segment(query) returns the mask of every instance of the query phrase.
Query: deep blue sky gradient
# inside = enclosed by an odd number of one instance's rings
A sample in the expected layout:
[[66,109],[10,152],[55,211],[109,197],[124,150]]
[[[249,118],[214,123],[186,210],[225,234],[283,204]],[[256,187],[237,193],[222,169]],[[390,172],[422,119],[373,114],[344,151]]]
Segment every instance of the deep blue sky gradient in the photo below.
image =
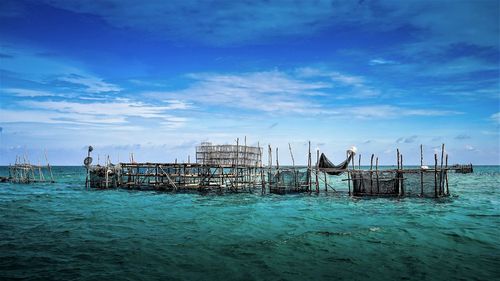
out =
[[[291,142],[299,161],[305,161],[307,140],[339,162],[348,146],[356,145],[366,160],[374,152],[384,164],[393,164],[396,146],[402,150],[408,163],[419,163],[419,144],[423,144],[429,163],[442,142],[446,143],[451,162],[471,162],[479,164],[500,164],[500,99],[499,1],[140,1],[19,1],[3,0],[0,6],[0,164],[12,163],[17,155],[28,154],[33,163],[41,159],[44,149],[55,164],[79,164],[85,153],[85,145],[93,144],[100,155],[110,155],[113,161],[127,160],[131,151],[142,161],[161,161],[186,160],[200,141],[231,143],[246,136],[250,144],[279,146],[284,151]],[[289,155],[283,153],[281,162],[290,163]]]

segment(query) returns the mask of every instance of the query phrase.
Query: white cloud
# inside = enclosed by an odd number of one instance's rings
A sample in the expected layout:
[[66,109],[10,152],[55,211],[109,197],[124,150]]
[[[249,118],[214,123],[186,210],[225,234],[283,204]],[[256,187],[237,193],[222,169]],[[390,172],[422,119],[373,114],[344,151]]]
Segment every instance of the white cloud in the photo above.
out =
[[[145,95],[160,98],[167,97],[174,97],[178,100],[187,100],[195,104],[203,104],[205,105],[256,110],[272,113],[306,113],[311,109],[321,107],[306,98],[313,96],[321,96],[324,89],[330,87],[330,84],[323,82],[315,82],[303,81],[290,76],[285,73],[277,71],[270,71],[266,72],[258,72],[238,74],[223,74],[213,73],[191,74],[188,76],[195,81],[187,89],[173,92],[155,92],[145,93]],[[172,105],[173,107],[185,106],[185,104],[179,105]]]
[[383,58],[377,58],[379,59],[374,59],[370,60],[369,65],[375,66],[376,65],[381,65],[392,64],[396,64],[396,62],[391,60],[381,59]]
[[497,124],[499,124],[500,126],[500,112],[496,112],[498,113],[495,113],[490,116],[490,120],[491,120]]
[[15,88],[6,88],[8,89],[3,89],[2,91],[13,95],[19,97],[49,97],[56,96],[56,94],[50,92],[44,91],[27,89]]
[[85,89],[84,91],[90,93],[114,92],[122,91],[122,89],[116,85],[109,83],[105,82],[100,78],[89,76],[85,76],[77,75],[73,74],[73,75],[64,76],[59,78],[58,80],[75,84],[83,86]]
[[445,110],[429,109],[415,109],[395,106],[387,105],[372,105],[368,106],[361,106],[347,107],[332,109],[329,113],[333,115],[353,117],[361,119],[381,118],[381,119],[402,117],[413,116],[445,116],[461,114],[461,112]]
[[158,123],[167,128],[178,128],[183,126],[188,120],[187,118],[172,115],[172,111],[189,108],[180,101],[170,101],[164,105],[160,106],[155,106],[122,98],[107,102],[99,102],[83,103],[67,101],[22,101],[18,103],[24,108],[16,110],[8,109],[0,109],[0,113],[3,123],[17,123],[21,122],[55,124],[74,124],[98,126],[119,125],[125,125],[129,126],[131,122],[128,118],[134,118],[159,119]]

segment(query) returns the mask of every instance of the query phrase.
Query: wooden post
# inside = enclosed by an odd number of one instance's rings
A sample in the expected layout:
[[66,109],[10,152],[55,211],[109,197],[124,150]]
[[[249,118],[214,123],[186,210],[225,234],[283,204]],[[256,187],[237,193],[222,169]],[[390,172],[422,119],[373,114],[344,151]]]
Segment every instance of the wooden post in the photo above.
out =
[[324,176],[325,188],[325,192],[329,191],[328,190],[327,174],[326,172],[323,172]]
[[317,149],[317,160],[315,172],[316,186],[316,193],[319,193],[319,181],[318,177],[319,169],[319,149]]
[[271,189],[272,183],[272,149],[270,143],[268,146],[268,165],[269,163],[268,172],[268,183],[269,189]]
[[420,178],[421,192],[421,196],[422,198],[424,194],[423,175],[423,146],[421,143],[420,148],[420,165],[421,163],[420,172]]
[[438,197],[437,176],[437,155],[435,152],[434,156],[435,160],[434,171],[434,191],[436,199]]
[[[350,163],[348,162],[347,172],[348,180],[347,178],[348,182],[348,193],[350,197],[351,195],[351,179],[350,174],[351,176],[351,171],[349,171],[349,167]],[[349,151],[347,151],[347,159],[349,156]],[[353,187],[354,189],[354,185],[353,183]]]
[[378,163],[378,157],[376,157],[376,176],[377,190],[377,194],[380,194],[379,181]]
[[309,190],[310,193],[312,190],[312,174],[311,176],[312,171],[311,167],[312,163],[311,156],[311,141],[309,141],[309,151],[307,159],[307,177],[308,185],[307,187]]
[[400,156],[399,147],[397,150],[397,170],[401,169],[400,168]]
[[446,154],[446,159],[445,166],[446,164],[445,172],[446,188],[446,195],[450,196],[449,195],[449,191],[448,176],[448,154]]
[[361,164],[360,166],[361,162],[361,154],[359,154],[358,157],[358,169],[361,170],[361,166],[360,168]]
[[238,185],[239,167],[239,138],[237,138],[236,143],[236,152],[237,150],[236,159],[236,164],[235,169],[236,167],[235,180],[235,189],[238,190]]
[[439,195],[443,195],[444,193],[444,186],[443,175],[444,177],[443,169],[443,165],[444,155],[445,145],[443,142],[442,146],[441,157],[440,168],[440,172],[439,189]]
[[258,150],[260,163],[258,163],[260,168],[261,184],[261,193],[264,194],[265,194],[265,180],[264,176],[263,165],[262,158],[263,150],[261,150],[260,143],[258,143]]
[[279,171],[279,151],[277,146],[276,149],[276,167]]
[[294,156],[293,155],[292,149],[290,143],[288,143],[290,155],[291,155],[292,163],[294,178],[294,186],[297,190],[299,186],[297,175],[297,172],[295,168]]
[[292,149],[290,143],[288,143],[290,155],[291,155],[292,163],[292,167],[295,168],[294,156],[293,155]]
[[371,155],[370,164],[370,194],[373,194],[373,164],[374,154]]
[[54,179],[51,167],[49,162],[48,159],[47,154],[45,149],[44,152],[44,153],[47,164],[48,170],[51,177],[51,181],[54,182]]
[[405,196],[404,195],[404,184],[403,177],[404,179],[403,164],[403,156],[401,153],[400,158],[400,165],[401,171],[398,176],[399,183],[401,192],[401,195]]

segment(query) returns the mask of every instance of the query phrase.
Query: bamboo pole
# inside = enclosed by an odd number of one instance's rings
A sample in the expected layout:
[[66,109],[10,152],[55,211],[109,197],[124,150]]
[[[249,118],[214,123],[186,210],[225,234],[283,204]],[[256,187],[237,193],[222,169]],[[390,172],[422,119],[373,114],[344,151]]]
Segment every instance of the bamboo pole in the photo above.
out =
[[379,164],[378,159],[378,157],[376,157],[376,176],[377,190],[377,194],[380,194],[379,179],[378,162]]
[[289,150],[292,161],[293,172],[294,176],[294,185],[295,189],[298,189],[299,185],[297,175],[297,171],[295,167],[295,163],[293,154],[292,149],[290,143],[288,143]]
[[311,144],[309,140],[308,145],[308,180],[308,191],[311,192],[312,190],[312,174],[311,176],[312,171],[311,167],[312,163],[311,156]]
[[443,170],[443,165],[444,155],[445,145],[443,142],[442,147],[441,153],[440,170],[439,188],[439,195],[443,195],[444,193],[444,184],[443,177],[444,175]]
[[328,190],[327,174],[326,172],[323,172],[324,176],[325,190],[326,193]]
[[[347,172],[348,180],[348,195],[351,196],[351,172],[349,171],[349,167],[350,163],[348,162]],[[348,156],[346,156],[348,159],[349,155],[349,151],[347,151],[346,155]]]
[[260,147],[260,143],[258,143],[260,163],[259,164],[260,168],[261,184],[261,189],[262,187],[261,193],[264,194],[265,194],[265,181],[263,168],[262,157],[263,152]]
[[446,188],[446,193],[449,197],[449,191],[448,174],[448,154],[446,154],[446,161],[445,159],[446,167],[445,172]]
[[373,194],[373,164],[374,154],[371,155],[370,164],[370,194]]
[[437,182],[437,155],[435,152],[434,157],[435,161],[434,170],[434,193],[436,198],[438,197]]
[[404,190],[404,184],[403,177],[404,179],[403,164],[403,156],[401,153],[400,158],[400,160],[401,172],[400,172],[398,177],[401,192],[401,196],[402,195],[404,196],[405,191]]
[[424,193],[423,176],[423,146],[421,143],[420,148],[420,179],[421,193],[421,197],[423,197]]
[[272,182],[272,149],[270,143],[268,146],[268,167],[269,165],[268,170],[269,168],[268,177],[268,185],[270,190],[271,190]]
[[316,193],[319,193],[319,180],[318,178],[319,174],[318,176],[319,170],[319,149],[317,149],[317,159],[315,172],[316,186]]
[[292,167],[295,168],[295,163],[293,154],[292,149],[290,143],[288,143],[290,155],[291,155],[292,163]]
[[238,183],[239,169],[238,164],[239,166],[239,138],[237,138],[236,143],[236,152],[237,150],[236,159],[236,165],[235,184],[235,189],[238,190]]
[[53,176],[52,169],[48,160],[47,154],[45,149],[44,151],[45,159],[46,159],[47,165],[49,172],[49,173],[51,177],[51,181],[54,182],[54,178]]

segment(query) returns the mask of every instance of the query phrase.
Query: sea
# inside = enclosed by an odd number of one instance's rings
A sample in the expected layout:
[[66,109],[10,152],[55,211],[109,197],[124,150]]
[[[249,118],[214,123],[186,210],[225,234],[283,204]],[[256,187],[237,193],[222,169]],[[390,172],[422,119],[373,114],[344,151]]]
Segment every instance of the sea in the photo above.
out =
[[[56,183],[22,184],[0,183],[0,280],[500,280],[500,166],[476,166],[473,174],[449,174],[450,197],[438,199],[428,198],[355,198],[348,196],[346,182],[340,177],[330,179],[337,192],[280,195],[253,193],[224,194],[206,193],[179,193],[120,190],[86,190],[85,185],[85,169],[81,167],[53,167]],[[0,167],[0,175],[7,175],[7,167]]]

